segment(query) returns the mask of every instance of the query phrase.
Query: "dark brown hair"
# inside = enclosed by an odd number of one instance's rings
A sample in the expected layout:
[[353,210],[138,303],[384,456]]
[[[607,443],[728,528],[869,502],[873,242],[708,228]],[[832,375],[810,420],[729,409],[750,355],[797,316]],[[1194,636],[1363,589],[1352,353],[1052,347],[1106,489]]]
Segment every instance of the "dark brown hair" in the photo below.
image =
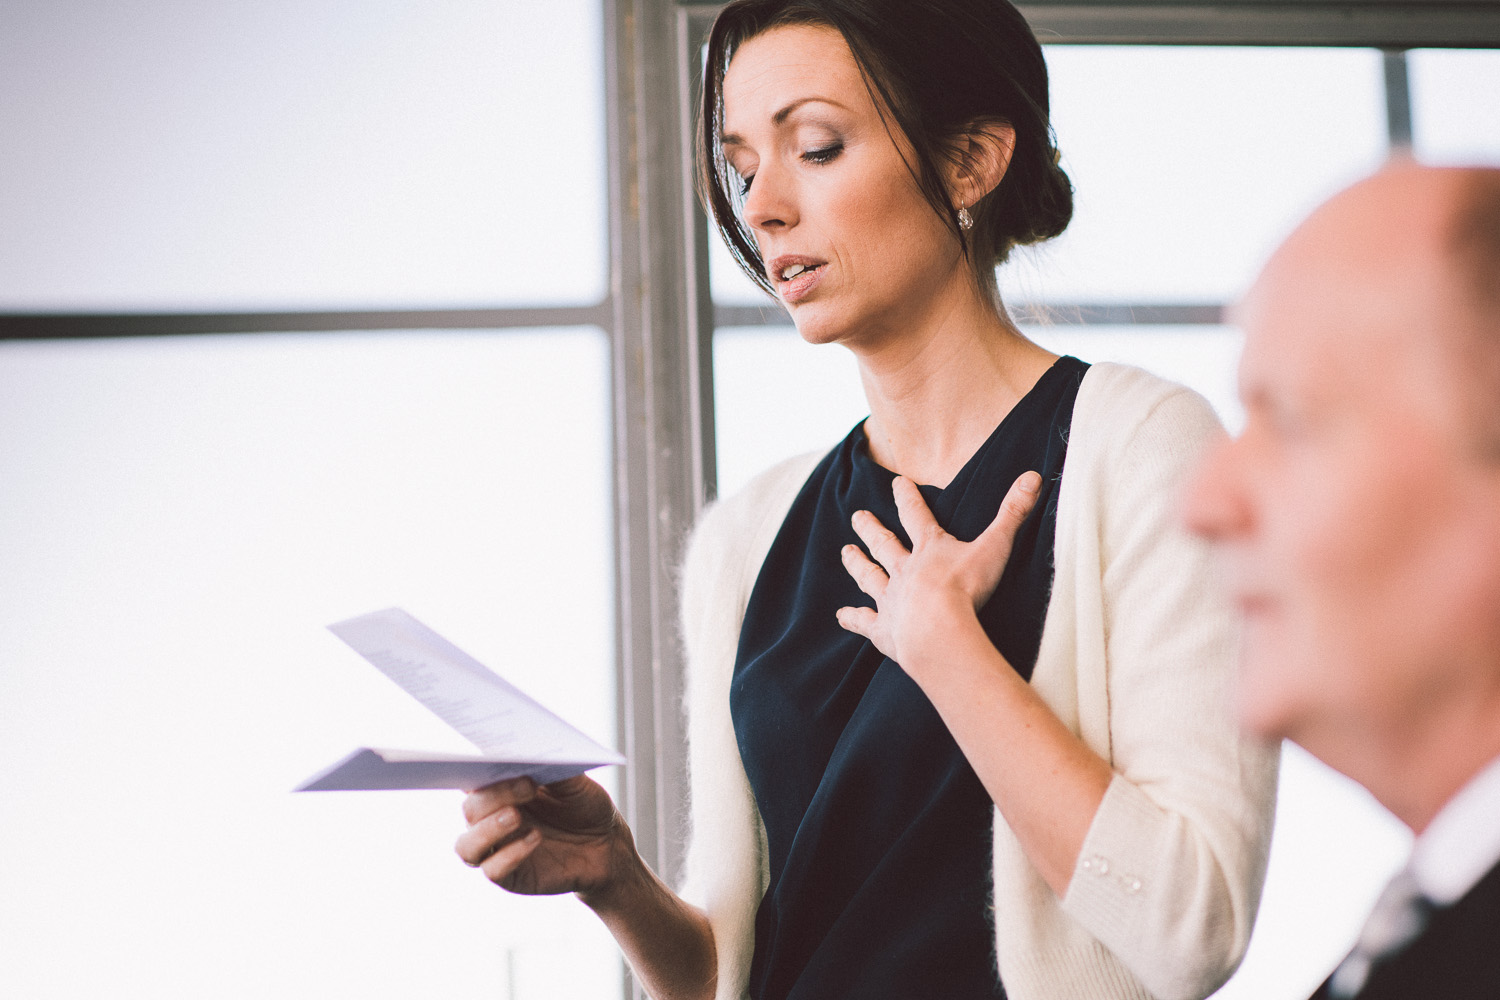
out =
[[[709,35],[698,137],[700,183],[715,222],[739,265],[762,288],[773,291],[752,234],[736,209],[720,141],[723,122],[723,77],[736,50],[749,39],[776,27],[820,24],[842,33],[889,128],[893,120],[915,154],[914,180],[928,202],[958,236],[981,287],[994,288],[994,269],[1015,246],[1039,242],[1062,233],[1072,216],[1072,185],[1059,166],[1050,122],[1046,67],[1040,47],[1024,18],[1008,0],[734,0],[721,11]],[[994,191],[969,208],[974,224],[969,233],[962,233],[938,164],[955,156],[956,141],[986,124],[1006,124],[1015,131],[1015,146],[1006,176]]]

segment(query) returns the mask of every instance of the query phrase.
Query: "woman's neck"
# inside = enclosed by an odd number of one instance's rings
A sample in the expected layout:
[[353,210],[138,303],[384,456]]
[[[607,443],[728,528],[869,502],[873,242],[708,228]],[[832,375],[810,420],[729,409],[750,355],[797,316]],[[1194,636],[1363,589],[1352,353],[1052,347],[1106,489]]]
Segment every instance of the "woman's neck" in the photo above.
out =
[[871,415],[865,426],[871,455],[880,465],[922,484],[946,486],[1016,404],[1056,360],[1056,356],[1026,339],[988,303],[979,301],[953,309],[926,326],[856,353]]

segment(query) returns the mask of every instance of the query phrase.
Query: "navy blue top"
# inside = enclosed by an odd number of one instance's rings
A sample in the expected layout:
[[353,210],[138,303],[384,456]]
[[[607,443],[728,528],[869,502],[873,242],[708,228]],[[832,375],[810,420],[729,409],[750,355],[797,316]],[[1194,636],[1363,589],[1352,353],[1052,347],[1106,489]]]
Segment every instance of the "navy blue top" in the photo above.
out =
[[[894,475],[871,459],[862,423],[818,465],[797,497],[769,552],[748,602],[731,689],[731,707],[738,745],[768,836],[770,883],[757,915],[750,993],[755,1000],[893,1000],[1004,997],[994,963],[991,881],[992,801],[926,696],[904,672],[866,640],[839,627],[834,614],[840,606],[872,606],[841,565],[841,546],[858,542],[849,521],[855,510],[870,510],[909,546],[890,491]],[[1039,379],[946,488],[919,487],[940,525],[967,542],[991,523],[1011,483],[1029,469],[1043,474],[1037,509],[1022,526],[996,592],[978,615],[987,633],[1014,668],[1028,679],[1036,659],[1052,578],[1057,494],[1076,392],[1087,365],[1064,356]]]

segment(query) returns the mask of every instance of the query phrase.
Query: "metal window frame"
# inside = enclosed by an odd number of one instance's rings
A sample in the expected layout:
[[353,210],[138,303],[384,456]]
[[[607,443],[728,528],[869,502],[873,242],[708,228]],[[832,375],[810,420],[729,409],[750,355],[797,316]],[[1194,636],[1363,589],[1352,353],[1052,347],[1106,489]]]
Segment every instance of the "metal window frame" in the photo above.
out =
[[1283,46],[1332,46],[1401,49],[1424,47],[1500,47],[1500,5],[1492,0],[1363,0],[1359,2],[1321,2],[1317,0],[1154,0],[1021,0],[1017,3],[1043,43],[1148,45],[1171,44]]
[[605,0],[606,66],[610,160],[609,180],[617,528],[617,652],[619,671],[619,736],[628,759],[623,805],[641,855],[671,884],[681,876],[686,772],[682,654],[677,635],[677,575],[689,529],[711,493],[715,479],[712,380],[712,306],[708,284],[707,232],[690,181],[691,104],[696,74],[682,53],[689,48],[693,17],[662,0]]

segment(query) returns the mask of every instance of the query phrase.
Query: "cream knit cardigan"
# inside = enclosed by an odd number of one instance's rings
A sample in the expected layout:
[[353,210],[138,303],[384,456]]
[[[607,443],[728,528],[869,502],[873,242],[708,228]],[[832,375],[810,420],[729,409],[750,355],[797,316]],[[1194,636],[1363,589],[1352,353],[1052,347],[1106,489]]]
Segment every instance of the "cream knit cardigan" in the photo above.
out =
[[[1221,429],[1208,403],[1191,391],[1131,367],[1099,363],[1089,368],[1078,391],[1059,497],[1053,587],[1031,684],[1062,721],[1110,764],[1116,773],[1092,823],[1067,893],[1060,900],[1037,873],[997,810],[994,825],[994,911],[999,974],[1011,1000],[1094,1000],[1098,998],[1201,998],[1212,992],[1236,969],[1250,936],[1262,885],[1274,809],[1278,751],[1238,738],[1231,703],[1236,634],[1231,612],[1216,593],[1205,547],[1182,531],[1175,516],[1179,487],[1197,455]],[[755,577],[791,503],[821,456],[811,454],[780,464],[705,512],[690,543],[683,578],[683,629],[689,665],[688,689],[691,828],[683,896],[705,909],[715,933],[719,1000],[744,997],[753,947],[755,913],[769,880],[764,828],[741,762],[731,720],[729,691],[742,618]]]

